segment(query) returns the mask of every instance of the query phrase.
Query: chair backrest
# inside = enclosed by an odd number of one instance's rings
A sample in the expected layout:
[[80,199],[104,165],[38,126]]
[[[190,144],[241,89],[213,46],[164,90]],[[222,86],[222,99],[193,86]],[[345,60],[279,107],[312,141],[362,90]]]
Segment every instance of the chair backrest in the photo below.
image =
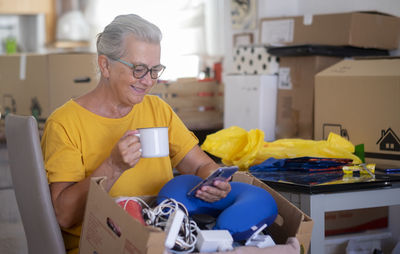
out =
[[5,120],[7,149],[8,151],[10,168],[13,185],[19,209],[27,240],[29,253],[49,253],[56,254],[61,253],[65,254],[65,249],[60,228],[55,215],[50,195],[49,187],[46,176],[40,144],[37,122],[33,116],[21,116],[12,114],[8,114]]

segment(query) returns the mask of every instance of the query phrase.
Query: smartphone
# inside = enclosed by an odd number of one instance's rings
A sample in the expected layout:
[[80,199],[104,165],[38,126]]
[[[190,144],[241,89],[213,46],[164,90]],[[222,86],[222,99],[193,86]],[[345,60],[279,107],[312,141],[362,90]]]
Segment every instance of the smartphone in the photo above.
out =
[[219,180],[224,181],[230,177],[238,170],[238,166],[228,166],[226,167],[220,167],[209,176],[207,178],[203,180],[191,189],[187,194],[187,195],[191,196],[195,196],[197,190],[204,186],[212,186],[215,180]]

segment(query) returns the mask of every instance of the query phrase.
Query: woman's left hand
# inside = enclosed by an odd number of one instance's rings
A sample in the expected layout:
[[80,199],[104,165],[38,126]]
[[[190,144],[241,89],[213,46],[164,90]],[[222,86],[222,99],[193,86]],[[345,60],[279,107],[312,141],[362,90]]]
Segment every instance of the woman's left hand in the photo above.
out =
[[201,199],[207,202],[215,202],[226,197],[231,190],[231,186],[229,183],[229,178],[227,181],[215,180],[213,186],[204,186],[196,192],[196,197]]
[[[203,152],[197,144],[190,150],[176,167],[177,170],[182,174],[191,174],[196,175],[204,179],[217,169],[220,165],[216,164],[204,151]],[[229,182],[231,178],[228,178],[226,181],[216,180],[213,182],[213,186],[204,186],[196,192],[195,196],[207,202],[214,202],[226,197],[231,190],[231,186]]]

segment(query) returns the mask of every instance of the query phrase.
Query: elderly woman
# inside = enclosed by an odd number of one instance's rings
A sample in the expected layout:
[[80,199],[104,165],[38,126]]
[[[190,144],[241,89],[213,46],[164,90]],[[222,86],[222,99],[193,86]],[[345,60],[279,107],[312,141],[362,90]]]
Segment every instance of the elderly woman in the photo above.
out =
[[[58,221],[62,229],[66,248],[69,253],[77,253],[85,205],[91,177],[106,176],[106,187],[111,196],[129,196],[156,195],[164,184],[173,178],[173,167],[183,174],[193,174],[205,178],[219,166],[199,148],[197,138],[187,129],[179,118],[167,104],[156,96],[152,96],[147,94],[156,83],[165,68],[160,62],[160,49],[161,32],[155,25],[134,14],[117,16],[97,37],[98,64],[101,74],[98,85],[90,92],[78,98],[70,100],[53,112],[47,121],[41,142],[53,204]],[[141,158],[141,146],[136,129],[140,128],[168,126],[170,156],[156,158]],[[203,187],[196,195],[205,201],[213,202],[225,197],[231,189],[229,182],[216,181],[214,186]]]

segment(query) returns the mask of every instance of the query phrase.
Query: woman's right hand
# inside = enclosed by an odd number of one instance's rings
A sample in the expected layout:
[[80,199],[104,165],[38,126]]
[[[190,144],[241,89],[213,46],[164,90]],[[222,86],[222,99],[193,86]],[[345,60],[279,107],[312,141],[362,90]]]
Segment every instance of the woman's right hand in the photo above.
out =
[[136,130],[130,130],[125,133],[117,143],[112,150],[110,156],[111,164],[114,169],[120,173],[122,173],[126,170],[135,166],[138,162],[141,156],[141,146],[140,142],[139,137],[135,135],[139,132]]

